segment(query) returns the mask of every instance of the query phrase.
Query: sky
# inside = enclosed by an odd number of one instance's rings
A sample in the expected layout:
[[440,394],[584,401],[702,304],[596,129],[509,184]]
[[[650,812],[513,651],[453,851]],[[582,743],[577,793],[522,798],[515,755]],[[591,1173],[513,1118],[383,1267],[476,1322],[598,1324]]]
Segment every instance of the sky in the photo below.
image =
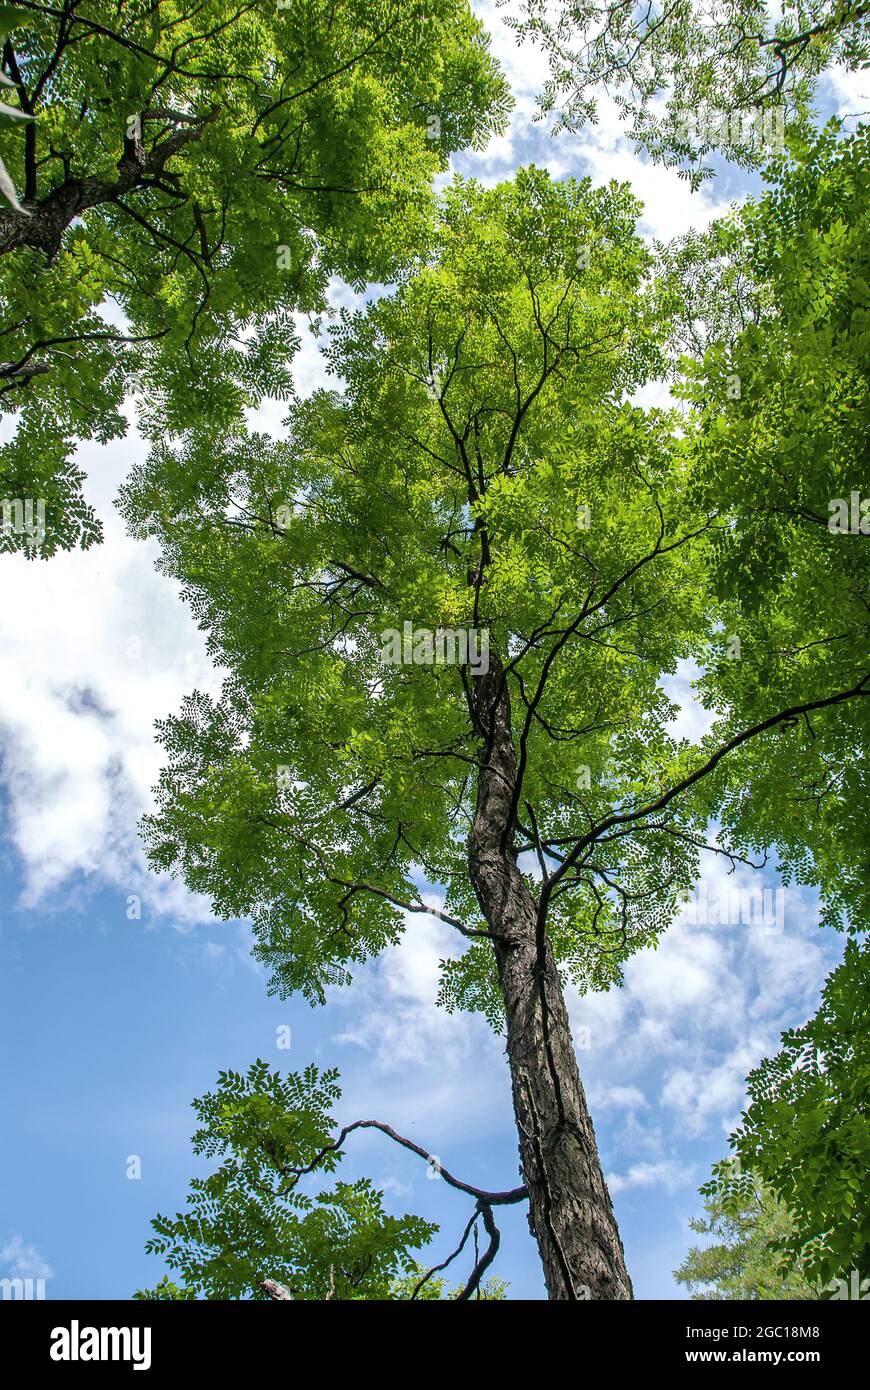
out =
[[[436,1007],[440,959],[455,952],[454,932],[434,919],[413,915],[402,943],[362,969],[350,988],[333,992],[325,1009],[268,997],[264,972],[250,957],[248,925],[212,918],[208,902],[147,868],[135,826],[149,806],[162,759],[153,728],[194,688],[218,693],[220,678],[175,584],[155,571],[156,546],[127,538],[112,498],[144,448],[133,427],[123,441],[79,447],[88,498],[106,527],[103,546],[34,563],[5,555],[0,570],[0,1008],[6,1061],[0,1081],[0,1276],[45,1279],[46,1298],[124,1298],[159,1281],[165,1267],[143,1249],[154,1213],[182,1210],[189,1178],[204,1170],[191,1154],[192,1098],[213,1087],[218,1070],[244,1070],[257,1056],[282,1069],[339,1066],[344,1090],[338,1119],[378,1118],[413,1138],[463,1179],[483,1188],[507,1188],[518,1182],[516,1141],[503,1043],[479,1016],[448,1015]],[[721,1156],[745,1101],[744,1076],[777,1047],[780,1033],[814,1013],[825,975],[842,957],[842,940],[818,927],[818,905],[810,890],[779,889],[775,875],[741,870],[726,881],[723,862],[709,855],[697,897],[658,945],[630,959],[623,989],[569,1001],[578,1055],[636,1294],[644,1299],[687,1297],[671,1275],[695,1239],[687,1222],[702,1211],[697,1189]],[[606,102],[597,126],[555,139],[532,117],[546,62],[531,46],[517,49],[500,9],[477,3],[517,98],[510,129],[483,152],[456,156],[452,168],[492,184],[532,161],[555,175],[627,180],[645,205],[640,232],[664,240],[705,225],[757,185],[726,166],[696,194],[671,170],[651,166],[625,141]],[[468,1201],[387,1139],[367,1131],[351,1140],[341,1176],[371,1176],[394,1213],[416,1212],[440,1223],[432,1262],[454,1247],[470,1213]],[[502,1245],[496,1270],[514,1298],[544,1298],[540,1266],[522,1209],[501,1213]],[[706,725],[685,668],[670,687],[682,705],[678,731],[695,737]],[[306,395],[326,379],[315,341],[306,332],[295,368],[297,390]],[[855,79],[837,78],[825,91],[830,109],[852,112],[859,97]],[[280,435],[283,407],[268,402],[255,414],[256,424]],[[716,906],[728,889],[738,892],[728,926],[717,922]],[[745,908],[769,889],[763,920]],[[333,303],[350,302],[350,291],[337,283]]]

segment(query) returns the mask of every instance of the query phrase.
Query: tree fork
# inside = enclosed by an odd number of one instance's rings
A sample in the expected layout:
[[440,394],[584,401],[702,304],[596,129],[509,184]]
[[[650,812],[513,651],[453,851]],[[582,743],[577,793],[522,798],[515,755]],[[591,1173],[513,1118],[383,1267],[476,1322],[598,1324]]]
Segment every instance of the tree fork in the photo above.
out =
[[633,1293],[576,1058],[561,981],[549,941],[545,937],[543,969],[539,960],[537,907],[517,866],[510,820],[518,767],[511,729],[509,696],[498,657],[491,651],[489,672],[475,678],[474,708],[478,729],[485,740],[474,818],[469,838],[469,872],[481,908],[492,932],[501,939],[494,945],[507,1022],[507,1049],[523,1176],[529,1195],[531,1228],[539,1247],[549,1299],[561,1300],[630,1300]]

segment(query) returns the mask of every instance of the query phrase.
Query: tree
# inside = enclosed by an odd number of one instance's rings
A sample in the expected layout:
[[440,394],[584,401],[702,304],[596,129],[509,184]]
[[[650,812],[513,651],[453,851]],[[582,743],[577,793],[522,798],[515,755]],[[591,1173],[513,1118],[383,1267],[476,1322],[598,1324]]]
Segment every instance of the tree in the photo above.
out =
[[[27,23],[2,45],[3,70],[15,88],[26,130],[0,131],[0,151],[21,206],[0,207],[0,409],[19,411],[17,437],[0,450],[0,487],[6,497],[43,499],[46,519],[39,553],[95,542],[101,527],[81,496],[81,474],[71,460],[75,440],[121,437],[127,426],[119,407],[127,391],[138,393],[145,433],[155,424],[149,398],[156,394],[174,426],[198,414],[218,425],[268,394],[284,399],[293,390],[288,364],[299,341],[291,314],[321,311],[330,275],[357,283],[389,277],[424,246],[431,214],[431,182],[453,151],[501,128],[509,102],[506,89],[465,0],[421,0],[409,6],[386,0],[344,0],[339,7],[316,0],[204,0],[90,0],[56,6],[21,0]],[[7,526],[4,544],[34,554],[33,540]]]
[[[729,342],[715,344],[687,375],[685,392],[696,410],[696,481],[706,499],[724,494],[734,499],[733,528],[719,538],[713,573],[729,631],[740,636],[741,674],[726,660],[709,663],[702,684],[709,700],[726,700],[738,718],[749,721],[775,701],[791,701],[806,687],[811,664],[835,683],[867,685],[870,501],[866,496],[870,415],[870,238],[868,234],[870,152],[866,127],[844,140],[834,123],[771,173],[771,190],[717,230],[719,250],[755,288],[755,309]],[[826,984],[821,1012],[803,1028],[783,1035],[784,1050],[752,1071],[747,1083],[752,1103],[733,1142],[743,1177],[724,1169],[708,1190],[719,1207],[732,1197],[738,1206],[760,1181],[788,1207],[794,1222],[781,1241],[782,1256],[817,1286],[867,1269],[867,1227],[861,1205],[870,1082],[862,1041],[868,1000],[866,950],[848,942],[842,964]],[[721,821],[732,843],[746,853],[775,841],[784,880],[822,885],[821,923],[860,934],[870,921],[866,844],[869,776],[867,707],[859,699],[842,725],[822,724],[807,710],[780,758],[759,758],[750,784],[732,786],[721,806]],[[722,385],[729,379],[739,387],[729,398]]]
[[[478,1198],[459,1248],[438,1266],[424,1271],[412,1254],[430,1241],[438,1228],[418,1217],[392,1218],[383,1211],[383,1196],[367,1178],[313,1193],[304,1189],[304,1178],[334,1173],[349,1135],[361,1127],[376,1128],[431,1163],[435,1161],[412,1142],[371,1121],[346,1126],[335,1139],[330,1109],[340,1097],[337,1072],[310,1067],[284,1077],[259,1060],[243,1075],[231,1071],[219,1074],[217,1090],[193,1102],[201,1125],[193,1139],[195,1153],[224,1159],[216,1172],[191,1182],[188,1211],[173,1218],[158,1215],[152,1223],[156,1234],[145,1246],[183,1274],[181,1287],[165,1276],[153,1290],[137,1292],[135,1298],[185,1300],[202,1296],[209,1299],[376,1300],[503,1298],[504,1286],[498,1281],[480,1282],[499,1245],[491,1205],[520,1200],[523,1193],[483,1193],[462,1184],[443,1168],[439,1170],[445,1182]],[[477,1258],[468,1282],[451,1293],[440,1275],[462,1252],[480,1216],[490,1236],[486,1252]]]
[[754,1181],[764,1182],[792,1213],[793,1221],[781,1234],[779,1245],[792,1269],[799,1267],[818,1287],[848,1280],[853,1270],[861,1281],[870,1269],[870,1219],[865,1198],[870,1146],[870,1031],[870,945],[849,941],[841,964],[827,977],[818,1013],[802,1027],[783,1033],[781,1051],[752,1070],[747,1080],[750,1103],[730,1141],[740,1163],[719,1165],[705,1191],[729,1212],[739,1206]]
[[[857,650],[810,646],[784,686],[755,687],[750,663],[723,663],[734,600],[715,591],[723,549],[741,522],[740,498],[710,498],[689,438],[670,414],[624,403],[639,383],[665,371],[678,291],[653,277],[653,259],[633,230],[639,208],[625,187],[558,183],[530,169],[495,190],[460,181],[447,191],[433,246],[393,294],[340,321],[328,357],[345,387],[294,405],[281,443],[243,430],[219,437],[205,422],[156,447],[125,489],[123,506],[136,534],[159,537],[165,570],[180,580],[215,654],[231,673],[221,700],[195,693],[159,730],[169,758],[145,832],[152,862],[212,896],[219,915],[253,917],[257,955],[273,969],[272,989],[323,1001],[327,987],[350,979],[350,968],[398,938],[417,912],[434,912],[469,944],[445,972],[442,997],[448,1007],[479,1007],[505,1031],[524,1184],[550,1298],[626,1299],[632,1293],[570,1034],[563,984],[600,988],[619,981],[621,963],[666,928],[695,879],[701,852],[742,858],[724,831],[709,841],[706,825],[742,795],[767,815],[770,769],[789,768],[809,717],[820,749],[850,740],[870,683]],[[689,655],[713,669],[704,696],[719,717],[697,747],[667,732],[675,710],[660,681]],[[424,902],[423,882],[444,887],[442,908]],[[769,845],[782,827],[772,813],[762,824]]]
[[794,1221],[787,1208],[766,1188],[757,1182],[747,1186],[740,1202],[727,1206],[714,1195],[708,1195],[704,1202],[706,1218],[691,1218],[689,1227],[699,1234],[716,1237],[716,1243],[692,1247],[683,1263],[674,1273],[676,1282],[686,1285],[694,1300],[813,1300],[819,1297],[817,1289],[807,1278],[799,1260],[789,1269],[782,1269],[782,1245],[793,1233]]
[[[725,633],[738,637],[739,660],[731,659],[726,639],[709,655],[700,688],[706,704],[730,708],[738,721],[751,723],[776,704],[799,704],[811,686],[867,689],[870,587],[866,486],[870,429],[870,235],[870,152],[866,128],[844,140],[832,126],[804,149],[801,158],[782,163],[772,173],[770,191],[717,229],[719,252],[752,288],[755,301],[742,327],[708,347],[701,362],[684,363],[683,393],[694,407],[694,479],[701,505],[727,498],[733,525],[717,534],[712,575]],[[754,767],[751,782],[733,783],[719,808],[723,826],[746,855],[774,842],[785,881],[822,884],[822,924],[858,932],[870,923],[870,883],[866,871],[866,826],[869,780],[870,709],[862,696],[851,705],[848,721],[832,722],[805,711],[775,758],[767,749]]]
[[713,171],[701,162],[714,149],[750,167],[762,166],[782,143],[786,122],[806,131],[811,119],[811,104],[819,75],[839,64],[851,72],[866,66],[870,56],[869,7],[860,0],[788,0],[784,5],[768,5],[765,0],[728,0],[711,7],[685,0],[670,4],[637,6],[632,0],[573,0],[554,9],[544,0],[525,0],[522,18],[509,21],[519,34],[542,43],[551,61],[551,75],[542,95],[542,111],[558,113],[557,128],[575,128],[597,118],[596,88],[612,96],[629,125],[629,136],[655,159],[669,165],[689,164],[686,174],[695,186]]

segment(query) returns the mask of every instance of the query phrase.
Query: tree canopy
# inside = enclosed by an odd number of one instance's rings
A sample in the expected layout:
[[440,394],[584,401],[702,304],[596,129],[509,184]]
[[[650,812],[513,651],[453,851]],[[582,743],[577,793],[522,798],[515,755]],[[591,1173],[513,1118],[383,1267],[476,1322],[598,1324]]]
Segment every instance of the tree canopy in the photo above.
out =
[[764,0],[720,0],[714,7],[692,0],[636,5],[633,0],[561,0],[554,6],[547,0],[524,0],[521,16],[510,21],[518,34],[542,44],[550,59],[551,74],[542,94],[542,112],[557,115],[557,129],[574,128],[596,119],[602,94],[614,101],[632,139],[659,162],[680,167],[695,186],[714,172],[702,161],[715,150],[749,167],[761,167],[782,148],[786,122],[793,130],[811,130],[814,98],[820,76],[838,65],[850,72],[866,67],[870,56],[869,7],[860,0],[788,0],[775,6]]
[[[852,485],[857,427],[842,410],[811,470],[767,421],[767,411],[802,409],[780,378],[806,371],[820,393],[839,394],[860,369],[825,320],[842,312],[835,288],[840,260],[862,256],[856,197],[853,231],[827,242],[812,226],[819,213],[805,169],[782,163],[767,201],[712,234],[718,255],[752,279],[730,338],[677,365],[691,414],[632,406],[632,392],[670,371],[690,301],[675,256],[657,263],[634,231],[638,206],[625,186],[554,181],[534,168],[491,190],[458,179],[444,194],[432,244],[390,294],[339,320],[327,356],[343,386],[292,406],[284,441],[242,431],[220,438],[206,420],[157,446],[125,487],[123,506],[137,534],[159,537],[165,570],[180,580],[215,654],[232,672],[219,701],[195,693],[160,730],[169,757],[145,831],[153,863],[212,895],[219,913],[253,917],[257,955],[272,968],[272,988],[323,1001],[327,986],[350,980],[352,967],[396,940],[416,913],[432,911],[471,944],[443,967],[442,1003],[481,1010],[506,1032],[521,1136],[529,1075],[543,1085],[529,1112],[542,1124],[540,1147],[522,1159],[552,1297],[627,1296],[603,1178],[593,1177],[588,1206],[608,1228],[613,1265],[598,1264],[608,1238],[584,1236],[573,1267],[545,1229],[557,1174],[529,1177],[535,1159],[564,1127],[559,1098],[573,1089],[577,1131],[592,1135],[567,1029],[559,972],[584,989],[618,983],[623,961],[671,923],[707,852],[747,863],[776,851],[786,876],[821,887],[829,922],[857,927],[866,919],[866,889],[850,845],[866,815],[867,602],[861,539],[817,525],[829,494]],[[662,684],[685,657],[700,664],[699,697],[715,717],[711,732],[694,745],[668,729],[676,711]],[[791,297],[775,298],[795,242],[823,245]],[[843,153],[830,140],[805,158],[829,161],[833,181],[863,168],[860,141]],[[821,303],[811,369],[805,332],[806,302]],[[824,795],[819,777],[848,778],[852,796]],[[783,207],[779,258],[764,241]],[[423,900],[424,883],[444,886],[443,908]],[[459,657],[445,654],[444,633],[468,639]]]
[[[147,434],[155,425],[148,397],[156,392],[172,428],[194,416],[221,426],[267,394],[283,399],[293,391],[289,364],[299,340],[292,312],[318,312],[331,275],[359,284],[389,277],[426,244],[432,180],[454,150],[500,130],[510,98],[466,0],[423,0],[411,5],[372,0],[323,5],[320,0],[248,1],[91,0],[54,7],[24,0],[12,13],[23,17],[3,45],[3,67],[29,120],[24,130],[0,127],[0,154],[21,206],[0,207],[0,407],[19,412],[15,437],[0,449],[0,487],[8,497],[44,498],[46,522],[41,554],[99,539],[100,524],[81,496],[81,475],[72,458],[76,440],[120,438],[128,426],[120,404],[131,389],[140,395],[140,424]],[[4,544],[33,553],[24,535],[9,535]]]
[[[625,187],[563,183],[532,169],[492,191],[458,181],[445,196],[437,259],[406,278],[396,294],[340,321],[329,357],[345,392],[322,391],[292,410],[286,443],[243,433],[224,439],[199,426],[154,451],[125,487],[124,508],[140,535],[159,534],[166,571],[180,578],[215,651],[234,673],[221,702],[197,695],[160,729],[170,758],[159,791],[160,813],[145,823],[153,860],[210,894],[226,915],[254,914],[260,955],[272,966],[278,989],[302,989],[311,999],[401,932],[419,872],[446,888],[445,917],[475,944],[448,973],[451,1000],[485,999],[492,974],[486,927],[468,879],[464,831],[473,812],[478,728],[469,712],[467,671],[448,662],[385,664],[381,634],[404,626],[484,630],[512,691],[523,786],[516,808],[526,849],[555,853],[616,804],[639,804],[688,757],[665,729],[675,710],[657,683],[703,632],[696,573],[711,520],[688,505],[684,457],[667,416],[621,403],[662,361],[655,295],[644,286],[652,261],[633,229],[638,206]],[[606,859],[575,872],[552,900],[548,922],[562,958],[581,982],[616,979],[620,958],[665,924],[696,863],[691,812],[678,836],[647,826],[636,844],[611,838]],[[580,761],[590,768],[589,786],[577,787]],[[615,900],[607,892],[608,877],[625,889]]]
[[[564,990],[617,986],[626,960],[671,925],[709,853],[819,888],[823,924],[860,934],[870,917],[866,846],[870,706],[867,471],[870,274],[867,132],[811,128],[814,82],[832,62],[866,63],[866,7],[827,0],[772,15],[755,0],[730,0],[711,18],[687,1],[663,10],[573,3],[554,24],[535,0],[518,29],[544,40],[555,66],[544,109],[567,93],[564,124],[594,117],[591,85],[610,81],[639,144],[700,180],[712,141],[675,128],[698,104],[789,115],[788,142],[772,154],[727,135],[724,147],[764,171],[768,191],[704,233],[651,249],[637,233],[641,207],[626,184],[554,178],[534,166],[493,187],[459,177],[435,194],[451,153],[503,129],[509,93],[465,0],[367,3],[65,0],[61,9],[27,0],[1,12],[3,86],[17,104],[2,131],[0,398],[18,430],[0,449],[4,547],[44,554],[99,539],[73,457],[77,440],[121,437],[130,389],[150,452],[124,483],[120,506],[134,536],[158,540],[163,571],[178,582],[228,679],[218,699],[196,692],[159,729],[167,760],[144,831],[151,862],[210,896],[220,917],[250,917],[272,990],[318,1002],[429,912],[456,933],[439,994],[447,1009],[479,1009],[506,1038],[523,1184],[494,1194],[448,1177],[476,1203],[454,1259],[483,1228],[488,1244],[456,1298],[501,1295],[482,1280],[499,1245],[494,1206],[526,1200],[551,1298],[631,1298],[632,1290],[571,1038]],[[380,1120],[335,1129],[336,1072],[276,1073],[260,1062],[197,1102],[196,1150],[221,1166],[191,1186],[188,1212],[156,1219],[152,1246],[182,1277],[145,1297],[389,1298],[448,1295],[441,1271],[419,1263],[435,1228],[415,1216],[391,1217],[369,1180],[322,1187],[356,1128],[371,1127],[429,1159]],[[729,1251],[690,1259],[683,1277],[767,1296],[762,1251],[782,1248],[794,1279],[835,1277],[866,1259],[867,1229],[855,1197],[866,1157],[866,951],[850,942],[817,1016],[749,1077],[751,1104],[735,1139],[743,1174],[709,1190],[709,1216]],[[291,378],[301,319],[319,320],[334,277],[370,294],[361,308],[331,316],[321,339],[335,386],[301,400]],[[676,735],[668,681],[689,661],[711,729],[695,740]],[[249,411],[268,395],[289,405],[281,438],[250,428]],[[46,510],[41,544],[5,513],[38,497]],[[676,407],[640,406],[640,388],[670,382]]]
[[[548,925],[580,984],[617,979],[620,958],[666,924],[695,871],[705,824],[714,812],[744,851],[776,846],[789,872],[827,888],[831,921],[867,921],[860,857],[840,850],[859,841],[867,799],[865,759],[844,754],[866,722],[867,549],[861,537],[828,531],[826,497],[848,495],[861,478],[867,403],[861,341],[835,330],[840,307],[823,284],[855,285],[830,257],[867,254],[861,205],[840,240],[792,224],[780,255],[770,235],[778,211],[795,203],[778,194],[716,233],[725,247],[752,236],[744,263],[764,253],[776,277],[753,265],[757,294],[772,303],[808,235],[819,248],[791,299],[685,370],[695,415],[687,434],[672,415],[623,403],[633,388],[664,370],[674,302],[670,282],[649,284],[651,258],[632,230],[637,207],[626,188],[559,184],[533,169],[494,191],[458,182],[445,199],[438,260],[407,277],[396,294],[342,320],[329,354],[346,392],[321,392],[292,410],[286,443],[243,433],[225,441],[198,427],[155,451],[125,489],[125,510],[141,534],[160,535],[166,569],[181,579],[216,652],[235,674],[218,704],[197,695],[162,731],[171,758],[160,788],[161,813],[145,823],[155,862],[183,872],[229,914],[255,913],[260,952],[275,969],[276,983],[322,999],[323,986],[397,934],[419,869],[447,889],[446,909],[468,933],[485,930],[470,889],[460,828],[469,813],[476,729],[468,717],[463,673],[443,663],[384,665],[381,631],[456,626],[486,629],[515,696],[521,853],[584,845],[550,892]],[[661,680],[687,655],[703,661],[702,697],[720,721],[700,750],[673,740]],[[485,998],[484,943],[448,969],[452,999]],[[843,156],[826,147],[834,170],[863,159],[863,140]],[[851,794],[815,800],[823,776]],[[806,330],[804,303],[811,297],[825,313]],[[743,736],[771,719],[768,738]],[[647,809],[671,785],[681,793]],[[616,825],[591,833],[618,808]],[[863,333],[860,300],[850,322]],[[606,863],[594,845],[606,833]]]

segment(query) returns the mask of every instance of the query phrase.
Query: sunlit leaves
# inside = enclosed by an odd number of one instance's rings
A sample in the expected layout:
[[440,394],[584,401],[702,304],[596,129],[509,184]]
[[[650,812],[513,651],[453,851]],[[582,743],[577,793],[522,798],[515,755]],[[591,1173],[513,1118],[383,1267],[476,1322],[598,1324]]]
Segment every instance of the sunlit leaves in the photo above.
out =
[[[666,729],[675,712],[660,683],[705,631],[704,567],[710,516],[690,503],[687,453],[672,416],[626,405],[624,395],[665,368],[665,323],[651,257],[634,230],[638,206],[625,186],[555,181],[531,168],[493,190],[459,180],[447,191],[431,249],[395,292],[339,319],[329,340],[329,359],[346,391],[321,391],[290,409],[287,442],[196,428],[156,449],[124,491],[124,507],[139,534],[159,536],[166,571],[178,577],[230,678],[219,705],[197,698],[161,730],[170,756],[159,790],[160,813],[145,825],[155,862],[181,872],[226,914],[254,917],[258,954],[273,970],[273,987],[320,999],[360,961],[397,939],[422,878],[444,886],[447,908],[475,931],[485,927],[468,880],[466,838],[473,808],[478,745],[458,665],[384,662],[382,632],[457,626],[483,630],[508,673],[516,736],[526,747],[524,793],[555,846],[616,806],[639,804],[685,771],[688,754]],[[680,836],[660,822],[631,842],[618,841],[551,906],[550,929],[561,962],[583,986],[611,984],[625,956],[666,927],[696,870],[698,814],[686,806]],[[485,950],[445,967],[444,1002],[500,1015]],[[547,690],[524,734],[528,702],[546,670]],[[592,769],[588,787],[577,790],[580,763]],[[527,836],[526,811],[520,807],[518,844]]]
[[[126,392],[135,396],[145,434],[159,440],[199,419],[226,433],[266,394],[286,399],[293,391],[289,365],[299,340],[291,314],[321,311],[329,278],[338,274],[357,284],[390,277],[425,246],[431,219],[433,178],[454,150],[501,128],[510,99],[465,0],[427,0],[399,11],[386,0],[344,3],[336,10],[312,0],[229,9],[223,0],[187,7],[174,0],[126,4],[120,29],[115,6],[96,0],[83,11],[30,11],[14,56],[35,115],[33,143],[26,146],[20,131],[0,129],[0,150],[29,215],[24,245],[21,214],[3,213],[0,289],[6,311],[0,339],[2,410],[20,410],[15,443],[0,454],[2,495],[45,498],[49,524],[43,555],[60,546],[88,545],[101,534],[70,461],[76,440],[117,438],[127,426],[118,409]],[[444,109],[440,140],[427,139],[427,111]],[[40,370],[15,376],[15,364]]]

